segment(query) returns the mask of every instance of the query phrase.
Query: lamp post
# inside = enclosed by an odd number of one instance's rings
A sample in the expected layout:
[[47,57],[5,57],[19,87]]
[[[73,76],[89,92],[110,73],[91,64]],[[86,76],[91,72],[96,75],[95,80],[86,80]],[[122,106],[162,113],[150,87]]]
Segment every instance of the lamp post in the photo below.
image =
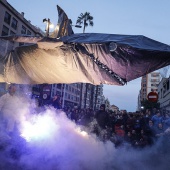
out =
[[51,23],[49,17],[48,19],[44,18],[46,19],[43,19],[43,23],[46,23],[46,27],[45,32],[46,30],[46,36],[49,37],[49,30]]
[[141,111],[145,110],[144,109],[144,106],[141,106]]

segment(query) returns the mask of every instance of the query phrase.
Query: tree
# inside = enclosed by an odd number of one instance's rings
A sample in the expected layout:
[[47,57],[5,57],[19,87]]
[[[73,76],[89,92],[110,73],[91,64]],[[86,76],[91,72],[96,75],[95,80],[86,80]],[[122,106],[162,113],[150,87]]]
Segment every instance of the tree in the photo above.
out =
[[[93,21],[93,17],[91,16],[89,12],[87,12],[83,13],[85,14],[81,13],[76,22],[76,24],[80,24],[79,25],[83,24],[83,33],[85,33],[85,29],[88,25],[93,26],[94,25]],[[84,108],[86,108],[87,93],[89,85],[90,84],[86,83],[86,88],[85,97],[85,101]],[[80,99],[80,104],[82,101],[82,96]],[[81,88],[81,92],[82,94],[82,90]],[[80,85],[83,86],[83,84]]]
[[79,25],[83,24],[83,33],[85,33],[85,29],[88,25],[93,26],[94,25],[93,21],[93,17],[91,16],[89,12],[87,12],[83,13],[85,14],[81,13],[77,20],[76,24],[80,24]]
[[156,102],[151,102],[147,100],[143,100],[141,103],[141,104],[144,108],[144,110],[148,109],[152,110],[153,108],[160,109],[160,103]]

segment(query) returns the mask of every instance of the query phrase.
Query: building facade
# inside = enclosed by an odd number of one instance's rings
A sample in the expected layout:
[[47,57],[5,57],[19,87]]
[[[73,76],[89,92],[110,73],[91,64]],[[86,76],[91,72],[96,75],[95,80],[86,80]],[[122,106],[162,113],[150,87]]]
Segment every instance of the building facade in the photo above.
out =
[[[1,0],[0,3],[0,34],[1,36],[16,35],[14,34],[21,35],[25,35],[42,36],[43,34],[43,32],[38,28],[31,24],[31,21],[25,19],[24,16],[24,12],[20,13],[5,0]],[[0,40],[0,55],[3,56],[14,48],[18,46],[24,45],[23,43],[19,43],[15,42],[15,43],[4,40]]]
[[167,112],[170,112],[170,78],[162,78],[161,82],[159,83],[158,90],[158,101],[160,104],[160,109]]
[[[1,0],[0,3],[0,36],[18,35],[42,36],[44,33],[38,28],[31,24],[31,21],[25,19],[24,16],[24,12],[20,13],[5,0]],[[6,54],[15,48],[15,47],[24,45],[24,43],[10,42],[11,41],[2,40],[1,38],[0,43],[0,56],[1,58],[5,57]],[[7,86],[5,83],[1,83],[0,86],[0,95],[3,95],[6,91]]]
[[136,110],[141,110],[141,101],[147,100],[147,96],[150,92],[154,91],[152,92],[157,92],[158,94],[158,87],[159,83],[161,80],[161,76],[160,72],[156,71],[151,73],[150,73],[144,76],[142,76],[141,83],[141,87],[138,97],[138,109]]
[[77,107],[83,109],[90,108],[94,110],[99,109],[100,106],[103,102],[103,85],[95,86],[91,84],[83,83],[74,83],[72,84],[52,84],[51,87],[51,94],[50,98],[53,98],[56,94],[60,97],[62,108],[72,108]]

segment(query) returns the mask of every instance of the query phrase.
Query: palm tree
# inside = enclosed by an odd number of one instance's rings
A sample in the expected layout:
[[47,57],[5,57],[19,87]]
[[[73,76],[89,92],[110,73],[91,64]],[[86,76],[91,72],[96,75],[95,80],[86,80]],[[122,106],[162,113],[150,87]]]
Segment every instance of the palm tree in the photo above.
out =
[[85,14],[81,13],[77,20],[76,24],[80,24],[79,25],[83,24],[83,33],[85,33],[85,29],[88,25],[93,26],[94,25],[93,21],[93,17],[91,16],[89,12],[87,12],[83,13]]
[[[83,24],[83,33],[85,33],[85,29],[88,25],[93,26],[94,25],[93,21],[93,17],[91,16],[89,12],[87,12],[83,13],[85,14],[81,13],[76,22],[76,24],[80,24],[79,25]],[[87,82],[86,84],[85,99],[84,109],[85,108],[86,108],[87,93],[89,84]],[[82,101],[82,93],[83,83],[81,83],[81,92],[80,105]]]

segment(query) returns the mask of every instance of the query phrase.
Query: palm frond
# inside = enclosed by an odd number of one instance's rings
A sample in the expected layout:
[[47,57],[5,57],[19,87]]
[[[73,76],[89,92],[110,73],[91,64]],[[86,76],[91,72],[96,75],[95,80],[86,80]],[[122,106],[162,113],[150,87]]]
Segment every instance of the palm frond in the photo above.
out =
[[89,12],[85,12],[84,14],[82,13],[79,15],[77,20],[76,24],[80,24],[79,25],[83,24],[84,26],[83,32],[85,32],[85,27],[89,26],[87,25],[93,26],[94,25],[93,20],[93,16],[91,16]]
[[92,26],[94,25],[93,21],[89,21],[89,25]]
[[89,26],[88,25],[88,23],[85,23],[85,27]]

